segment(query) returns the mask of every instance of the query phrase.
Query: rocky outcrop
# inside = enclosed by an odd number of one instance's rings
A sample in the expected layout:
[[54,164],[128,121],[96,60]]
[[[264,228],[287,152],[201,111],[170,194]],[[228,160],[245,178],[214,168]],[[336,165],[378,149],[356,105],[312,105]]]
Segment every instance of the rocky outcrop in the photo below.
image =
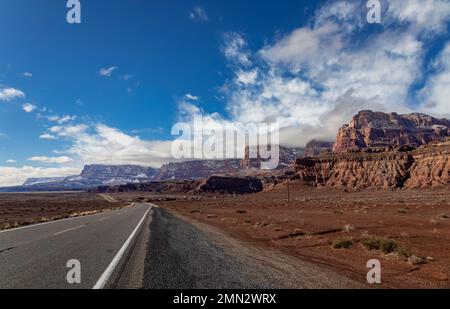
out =
[[[279,154],[279,159],[278,168],[282,168],[293,165],[296,159],[304,155],[304,148],[287,147],[279,146],[278,150]],[[260,169],[262,160],[260,155],[258,146],[253,148],[253,154],[251,154],[251,148],[248,146],[246,146],[244,156],[240,163],[240,167],[243,169]]]
[[263,190],[263,184],[259,179],[251,177],[242,178],[232,177],[223,177],[213,176],[204,181],[196,190],[197,192],[206,193],[238,194],[248,194],[255,193],[259,192]]
[[100,186],[94,189],[91,189],[90,192],[102,193],[127,192],[148,192],[172,194],[195,194],[204,193],[227,194],[249,194],[259,192],[263,190],[263,185],[261,181],[256,178],[248,177],[232,177],[212,176],[205,180],[164,181],[158,182],[140,183],[111,186]]
[[207,178],[213,175],[226,174],[237,172],[240,170],[240,161],[237,159],[231,159],[227,160],[202,160],[171,163],[162,166],[155,179],[159,181],[176,179],[178,180],[201,179]]
[[126,184],[122,185],[110,186],[100,186],[96,188],[90,190],[90,192],[103,193],[111,193],[134,192],[143,192],[166,193],[173,193],[175,194],[180,193],[185,194],[193,191],[199,186],[201,182],[196,180],[188,180],[186,181],[171,181],[157,182]]
[[445,185],[450,183],[450,141],[439,143],[421,147],[413,152],[414,162],[411,168],[410,177],[406,183],[406,187],[410,188],[425,187],[436,187]]
[[423,146],[416,150],[409,147],[401,147],[388,151],[382,151],[378,149],[329,154],[319,157],[298,159],[296,163],[296,176],[314,186],[320,186],[332,188],[342,188],[354,190],[369,189],[385,189],[408,188],[435,186],[441,186],[449,184],[450,174],[450,141]]
[[322,154],[327,152],[331,152],[335,143],[333,142],[328,141],[312,140],[306,145],[304,153],[304,157],[311,157],[318,156]]
[[354,117],[350,123],[339,129],[333,151],[338,152],[345,152],[351,150],[376,147],[385,148],[407,145],[417,147],[427,144],[434,141],[441,141],[450,135],[450,120],[444,119],[439,119],[423,114],[415,113],[411,114],[399,115],[395,113],[388,114],[380,112],[365,111],[361,111]]

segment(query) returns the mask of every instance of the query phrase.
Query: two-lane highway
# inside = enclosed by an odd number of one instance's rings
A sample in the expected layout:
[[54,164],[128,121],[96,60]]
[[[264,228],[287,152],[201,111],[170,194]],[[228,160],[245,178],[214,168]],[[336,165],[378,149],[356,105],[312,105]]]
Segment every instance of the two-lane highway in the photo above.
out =
[[[96,285],[101,286],[101,281],[107,279],[106,273],[114,268],[114,263],[125,250],[127,246],[132,244],[132,238],[138,233],[139,229],[148,213],[152,211],[149,204],[138,204],[133,207],[110,211],[88,216],[62,220],[20,228],[0,232],[0,288],[92,288]],[[74,259],[80,261],[81,267],[81,284],[69,284],[66,279],[68,271],[67,262]]]

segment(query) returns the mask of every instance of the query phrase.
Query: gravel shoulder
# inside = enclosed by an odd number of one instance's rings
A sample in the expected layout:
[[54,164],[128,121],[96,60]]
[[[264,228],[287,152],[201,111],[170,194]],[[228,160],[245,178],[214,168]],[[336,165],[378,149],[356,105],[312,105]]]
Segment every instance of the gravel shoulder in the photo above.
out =
[[243,288],[247,289],[272,288],[363,288],[362,284],[326,269],[279,252],[267,250],[251,246],[224,234],[213,227],[193,221],[162,209],[154,209],[150,237],[145,264],[143,288],[152,289],[226,289]]

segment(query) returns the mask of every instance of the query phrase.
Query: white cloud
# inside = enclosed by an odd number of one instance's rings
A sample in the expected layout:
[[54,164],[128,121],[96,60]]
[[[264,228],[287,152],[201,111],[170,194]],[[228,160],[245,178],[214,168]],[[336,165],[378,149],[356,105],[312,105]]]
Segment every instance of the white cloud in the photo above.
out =
[[14,167],[10,167],[0,166],[0,187],[20,185],[24,183],[26,179],[30,178],[43,177],[62,177],[67,176],[78,175],[81,171],[81,167],[67,167],[49,168],[37,167],[25,166],[18,168]]
[[408,23],[412,25],[412,30],[432,32],[441,32],[446,31],[448,22],[450,21],[450,2],[447,0],[398,0],[394,1],[389,1],[389,6],[388,11],[389,17],[396,21]]
[[76,136],[82,134],[83,134],[87,131],[89,127],[87,125],[83,124],[78,124],[80,125],[70,125],[58,126],[54,126],[49,129],[50,132],[59,136],[64,137]]
[[89,134],[85,131],[81,131],[77,134],[73,134],[67,137],[72,141],[72,145],[67,152],[79,158],[81,162],[86,163],[119,164],[136,164],[140,165],[158,167],[162,164],[173,161],[171,154],[171,141],[145,141],[136,136],[131,136],[124,133],[119,130],[102,124],[98,124],[93,129],[93,133]]
[[194,96],[194,95],[188,93],[188,94],[185,95],[185,99],[186,98],[193,101],[198,101],[199,99],[199,97],[198,96]]
[[236,74],[236,79],[238,83],[241,83],[246,85],[249,84],[253,84],[256,82],[258,75],[258,70],[254,69],[249,71],[239,70]]
[[99,124],[91,126],[84,124],[73,125],[66,124],[49,128],[49,134],[62,138],[71,145],[67,148],[57,151],[57,154],[66,155],[73,159],[78,165],[91,164],[130,164],[156,167],[160,167],[163,164],[174,161],[171,152],[172,141],[146,141],[137,136],[132,136],[123,132],[118,129],[109,127],[103,124]]
[[336,22],[341,23],[345,30],[351,31],[364,26],[366,22],[365,15],[367,11],[366,5],[368,1],[343,0],[345,1],[333,1],[332,3],[328,2],[317,10],[315,14],[315,28],[322,26],[330,22]]
[[32,161],[45,163],[54,164],[65,164],[74,162],[75,161],[71,158],[67,156],[54,157],[40,156],[35,156],[30,158],[27,160]]
[[450,42],[446,46],[439,56],[435,64],[437,71],[428,81],[422,93],[424,97],[425,103],[422,107],[422,111],[425,113],[430,113],[439,116],[445,116],[450,118],[450,47]]
[[29,78],[33,77],[33,74],[29,72],[26,72],[22,74],[26,77],[30,77]]
[[13,88],[0,88],[0,101],[10,101],[16,99],[23,98],[25,97],[25,93],[20,90]]
[[[363,2],[330,1],[317,12],[312,22],[285,35],[255,52],[250,52],[242,35],[235,35],[234,44],[230,37],[225,37],[225,46],[231,46],[231,52],[223,52],[231,64],[246,64],[245,70],[240,66],[231,66],[236,78],[223,85],[229,121],[248,122],[278,122],[281,128],[281,139],[283,143],[300,147],[313,138],[334,140],[338,128],[349,121],[354,114],[363,109],[370,109],[388,112],[409,112],[423,110],[410,102],[410,93],[412,86],[424,78],[423,65],[427,44],[422,41],[420,34],[404,26],[378,31],[364,37],[356,45],[353,36],[356,30],[367,25],[364,20],[367,9]],[[450,76],[441,59],[440,72],[428,87],[428,93],[433,93],[431,84],[435,85],[434,95],[435,109],[442,114],[449,108],[444,99],[449,97],[448,88]],[[188,106],[191,111],[203,113],[195,107]]]
[[6,163],[11,164],[17,163],[16,160],[12,159],[9,159],[5,161]]
[[205,22],[209,19],[207,14],[205,10],[201,7],[199,6],[195,6],[189,14],[189,18],[193,20]]
[[325,62],[331,62],[344,46],[342,30],[337,24],[329,23],[314,29],[307,27],[297,29],[274,44],[261,50],[262,57],[268,62],[287,66],[294,71],[299,71],[303,66],[327,64]]
[[25,103],[22,107],[25,112],[30,113],[34,111],[35,109],[36,111],[36,106],[30,103]]
[[222,50],[226,58],[233,63],[244,66],[248,66],[252,64],[250,57],[250,53],[247,49],[247,43],[242,34],[234,32],[229,32],[224,35],[224,45],[222,46]]
[[56,122],[60,124],[62,124],[73,121],[76,119],[76,116],[65,115],[61,116],[56,115],[52,116],[48,116],[47,119],[52,122]]
[[112,66],[108,68],[101,68],[99,72],[99,75],[106,77],[108,77],[112,76],[113,72],[117,70],[119,68],[116,66]]
[[55,140],[56,138],[57,137],[53,135],[48,133],[45,133],[39,136],[40,139],[51,140]]

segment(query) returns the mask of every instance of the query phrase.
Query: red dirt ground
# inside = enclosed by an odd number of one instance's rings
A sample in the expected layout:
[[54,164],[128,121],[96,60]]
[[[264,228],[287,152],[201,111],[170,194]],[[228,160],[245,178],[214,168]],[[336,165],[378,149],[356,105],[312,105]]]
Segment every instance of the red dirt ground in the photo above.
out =
[[[160,206],[202,222],[218,227],[228,234],[256,245],[276,248],[285,253],[324,265],[359,281],[365,282],[368,269],[365,264],[371,259],[380,259],[382,266],[382,288],[450,288],[450,192],[447,188],[443,189],[382,191],[347,192],[307,187],[298,183],[291,183],[290,188],[290,203],[287,199],[287,186],[279,186],[270,191],[248,196],[222,197],[205,197],[199,200],[190,198],[178,198],[174,201],[157,202]],[[413,265],[405,258],[395,253],[385,254],[381,251],[365,249],[360,240],[368,237],[385,237],[393,240],[412,254],[425,259],[425,264]],[[332,243],[340,238],[353,239],[356,243],[351,249],[334,249]]]

